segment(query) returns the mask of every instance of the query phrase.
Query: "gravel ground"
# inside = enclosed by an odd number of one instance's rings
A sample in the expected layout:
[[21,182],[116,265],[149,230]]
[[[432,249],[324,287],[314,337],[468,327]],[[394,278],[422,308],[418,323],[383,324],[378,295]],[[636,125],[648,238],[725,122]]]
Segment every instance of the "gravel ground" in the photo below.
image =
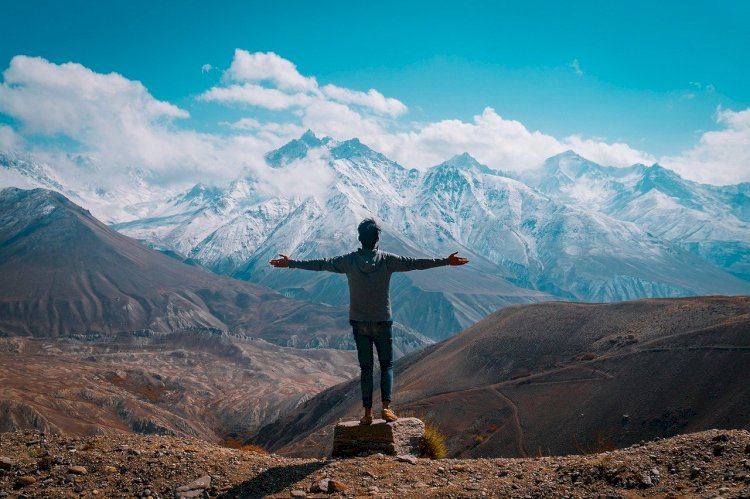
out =
[[515,459],[434,460],[378,455],[339,460],[295,459],[225,448],[197,439],[125,434],[88,437],[79,437],[28,432],[0,433],[0,497],[153,497],[343,497],[370,496],[402,498],[441,497],[594,497],[601,498],[662,497],[750,497],[750,432],[743,430],[710,430],[641,444],[625,449],[597,454]]

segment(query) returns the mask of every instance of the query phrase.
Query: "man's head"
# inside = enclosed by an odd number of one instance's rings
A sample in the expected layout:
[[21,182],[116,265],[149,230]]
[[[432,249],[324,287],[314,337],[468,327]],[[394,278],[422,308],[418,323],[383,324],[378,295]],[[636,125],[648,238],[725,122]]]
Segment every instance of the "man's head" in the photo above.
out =
[[359,239],[364,249],[374,249],[379,239],[379,235],[381,230],[376,221],[371,218],[367,218],[360,223],[358,227]]

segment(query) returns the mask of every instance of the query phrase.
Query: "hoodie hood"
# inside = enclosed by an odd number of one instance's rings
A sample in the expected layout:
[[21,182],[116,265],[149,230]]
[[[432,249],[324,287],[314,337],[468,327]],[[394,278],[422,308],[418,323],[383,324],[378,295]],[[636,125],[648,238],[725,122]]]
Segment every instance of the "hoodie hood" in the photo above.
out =
[[367,273],[373,272],[381,265],[384,260],[383,255],[377,248],[370,250],[360,248],[357,253],[356,262],[358,267],[362,272]]

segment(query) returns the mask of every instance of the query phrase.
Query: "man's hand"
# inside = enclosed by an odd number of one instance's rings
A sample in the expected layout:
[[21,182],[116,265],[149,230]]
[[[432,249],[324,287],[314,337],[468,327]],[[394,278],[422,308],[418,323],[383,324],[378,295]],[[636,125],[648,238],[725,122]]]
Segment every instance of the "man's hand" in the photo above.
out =
[[279,268],[288,268],[289,266],[289,258],[288,256],[283,254],[278,255],[282,258],[274,259],[270,260],[270,264],[274,267]]
[[468,263],[470,261],[466,258],[457,256],[458,252],[454,252],[448,256],[448,261],[449,265],[454,266],[464,265]]

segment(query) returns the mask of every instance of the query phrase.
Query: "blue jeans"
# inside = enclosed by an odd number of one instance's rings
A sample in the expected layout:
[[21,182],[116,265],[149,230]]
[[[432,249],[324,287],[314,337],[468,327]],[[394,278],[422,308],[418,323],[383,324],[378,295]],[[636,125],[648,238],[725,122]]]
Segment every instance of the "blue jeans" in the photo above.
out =
[[381,399],[390,402],[392,394],[393,374],[392,335],[392,321],[379,322],[361,321],[349,321],[353,328],[354,339],[357,347],[358,357],[361,373],[361,389],[364,408],[372,408],[373,378],[373,344],[377,350],[381,373],[380,377]]

